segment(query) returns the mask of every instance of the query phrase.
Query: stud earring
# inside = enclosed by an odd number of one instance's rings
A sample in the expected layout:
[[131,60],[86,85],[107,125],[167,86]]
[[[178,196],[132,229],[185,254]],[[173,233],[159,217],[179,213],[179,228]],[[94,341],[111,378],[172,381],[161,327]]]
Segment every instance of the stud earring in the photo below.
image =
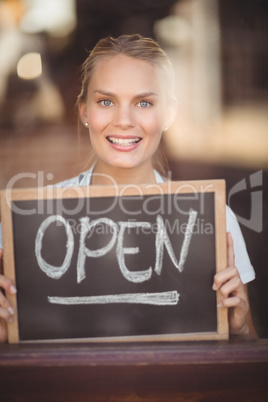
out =
[[166,132],[168,128],[166,127],[164,127],[163,131]]
[[90,126],[89,125],[88,122],[85,122],[84,125],[86,127]]

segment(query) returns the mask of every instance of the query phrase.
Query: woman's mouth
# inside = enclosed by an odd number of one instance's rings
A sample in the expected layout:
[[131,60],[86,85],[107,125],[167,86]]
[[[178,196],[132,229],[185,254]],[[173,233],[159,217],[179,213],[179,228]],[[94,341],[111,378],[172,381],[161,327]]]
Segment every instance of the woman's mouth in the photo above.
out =
[[107,139],[111,144],[123,146],[130,146],[138,143],[141,139],[140,137],[128,138],[121,138],[109,136],[108,135]]

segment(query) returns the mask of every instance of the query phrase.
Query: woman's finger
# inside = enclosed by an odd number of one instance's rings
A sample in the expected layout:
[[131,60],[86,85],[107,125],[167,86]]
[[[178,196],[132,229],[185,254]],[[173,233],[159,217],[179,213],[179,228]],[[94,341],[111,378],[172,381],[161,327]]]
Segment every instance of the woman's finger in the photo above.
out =
[[218,307],[227,308],[237,307],[243,302],[241,298],[237,296],[233,296],[235,297],[229,297],[221,300],[221,301],[218,305]]
[[241,293],[243,288],[242,282],[238,276],[235,276],[232,278],[223,285],[221,286],[220,291],[221,295],[225,298],[227,298],[230,294],[231,296],[234,292],[238,292]]
[[230,234],[228,231],[227,236],[227,267],[235,266],[235,257],[233,243],[231,232]]
[[236,268],[237,267],[232,266],[231,267],[227,267],[227,268],[217,273],[214,277],[213,289],[216,290],[217,290],[225,283],[231,279],[238,276],[239,278],[239,274]]
[[6,309],[8,309],[10,306],[11,308],[11,306],[8,300],[0,290],[0,307],[2,307]]
[[0,307],[0,318],[4,319],[7,322],[11,322],[13,321],[13,317],[15,313],[12,307],[11,306],[7,309],[2,307]]
[[0,275],[0,287],[11,294],[15,294],[17,291],[15,286],[12,280],[7,277],[3,275]]

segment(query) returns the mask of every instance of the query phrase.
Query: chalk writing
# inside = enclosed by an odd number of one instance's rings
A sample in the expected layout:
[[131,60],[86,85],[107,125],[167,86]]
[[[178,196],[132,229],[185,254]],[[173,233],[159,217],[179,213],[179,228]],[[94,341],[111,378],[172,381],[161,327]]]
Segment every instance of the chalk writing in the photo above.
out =
[[[54,279],[60,279],[62,276],[68,269],[70,265],[73,252],[74,248],[74,237],[70,226],[66,220],[62,216],[58,215],[54,215],[49,217],[43,221],[38,230],[35,243],[35,252],[36,256],[39,266],[44,273],[48,276]],[[67,251],[62,265],[57,267],[50,264],[46,262],[43,258],[41,254],[43,237],[45,232],[49,225],[57,221],[62,222],[65,227],[67,238],[67,246],[66,244]]]
[[[133,255],[139,253],[139,247],[124,247],[124,240],[126,229],[141,228],[151,228],[152,224],[148,222],[121,221],[117,223],[110,219],[105,217],[96,219],[91,221],[89,217],[81,217],[80,222],[86,230],[81,231],[79,241],[79,248],[77,260],[77,282],[78,284],[86,278],[85,266],[86,258],[98,258],[103,256],[109,252],[115,245],[117,240],[116,251],[116,255],[119,268],[124,278],[130,282],[137,283],[141,283],[150,279],[152,275],[153,270],[151,266],[145,270],[131,271],[127,268],[125,260],[125,255]],[[67,271],[70,266],[74,248],[74,237],[70,226],[66,220],[60,215],[55,215],[45,219],[40,226],[37,233],[35,243],[35,251],[38,264],[41,269],[45,274],[53,279],[60,279]],[[130,294],[61,298],[59,297],[48,297],[49,303],[68,304],[96,304],[119,303],[139,303],[161,305],[178,304],[179,294],[175,291],[160,293]],[[182,273],[188,253],[192,235],[197,216],[197,212],[190,208],[188,221],[180,254],[179,261],[177,260],[161,214],[157,216],[157,230],[155,238],[155,247],[156,253],[154,270],[159,276],[162,271],[164,249],[164,245],[175,267]],[[45,232],[50,225],[57,221],[62,222],[65,228],[67,239],[66,249],[67,249],[63,264],[60,266],[54,266],[46,262],[42,256],[42,243]],[[86,246],[87,235],[99,224],[106,225],[111,229],[112,235],[107,244],[100,248],[92,250]]]
[[122,273],[125,278],[131,282],[140,283],[145,281],[151,278],[152,274],[152,269],[150,266],[147,270],[139,271],[129,271],[125,265],[124,254],[136,254],[140,251],[138,247],[123,247],[124,233],[127,228],[144,227],[150,227],[151,225],[147,222],[119,222],[120,226],[120,230],[118,240],[116,252],[119,266]]
[[[88,229],[81,232],[79,244],[80,244],[79,249],[77,265],[77,282],[80,283],[86,277],[85,270],[85,263],[86,257],[94,257],[92,258],[100,257],[104,255],[111,250],[114,245],[116,241],[117,233],[117,226],[115,222],[110,219],[106,218],[101,218],[94,220],[89,223],[89,217],[84,217],[80,219],[81,224],[84,225]],[[91,250],[86,247],[85,242],[87,236],[90,230],[101,223],[110,226],[112,229],[112,238],[108,244],[100,249],[95,250]]]
[[156,254],[155,273],[161,274],[163,258],[163,247],[165,243],[165,245],[171,259],[176,268],[182,273],[187,256],[189,248],[191,238],[193,230],[197,215],[197,212],[192,209],[190,209],[189,213],[189,217],[186,229],[183,243],[180,255],[180,259],[178,263],[169,238],[167,234],[166,229],[162,218],[159,214],[157,217],[158,227],[159,229],[156,235]]
[[154,293],[135,293],[112,295],[99,296],[77,297],[54,297],[48,296],[48,300],[50,303],[68,305],[94,304],[126,303],[135,304],[165,305],[174,305],[178,303],[179,299],[179,293],[176,291],[166,291],[168,292]]

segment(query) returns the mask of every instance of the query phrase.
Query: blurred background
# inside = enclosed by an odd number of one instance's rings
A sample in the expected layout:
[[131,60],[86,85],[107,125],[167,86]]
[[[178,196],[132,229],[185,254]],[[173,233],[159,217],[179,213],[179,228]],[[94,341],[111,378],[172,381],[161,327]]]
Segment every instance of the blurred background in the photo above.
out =
[[227,200],[239,219],[252,263],[255,267],[257,278],[249,287],[251,303],[256,327],[261,337],[268,337],[268,220],[267,216],[268,156],[268,0],[45,0],[0,0],[0,190],[11,184],[17,187],[32,187],[54,183],[72,176],[85,169],[88,145],[86,134],[78,135],[75,103],[80,87],[79,67],[97,40],[104,36],[136,32],[157,39],[169,56],[174,66],[176,77],[176,92],[178,100],[178,113],[175,123],[165,135],[163,143],[172,173],[173,180],[212,179],[225,178],[227,186]]

